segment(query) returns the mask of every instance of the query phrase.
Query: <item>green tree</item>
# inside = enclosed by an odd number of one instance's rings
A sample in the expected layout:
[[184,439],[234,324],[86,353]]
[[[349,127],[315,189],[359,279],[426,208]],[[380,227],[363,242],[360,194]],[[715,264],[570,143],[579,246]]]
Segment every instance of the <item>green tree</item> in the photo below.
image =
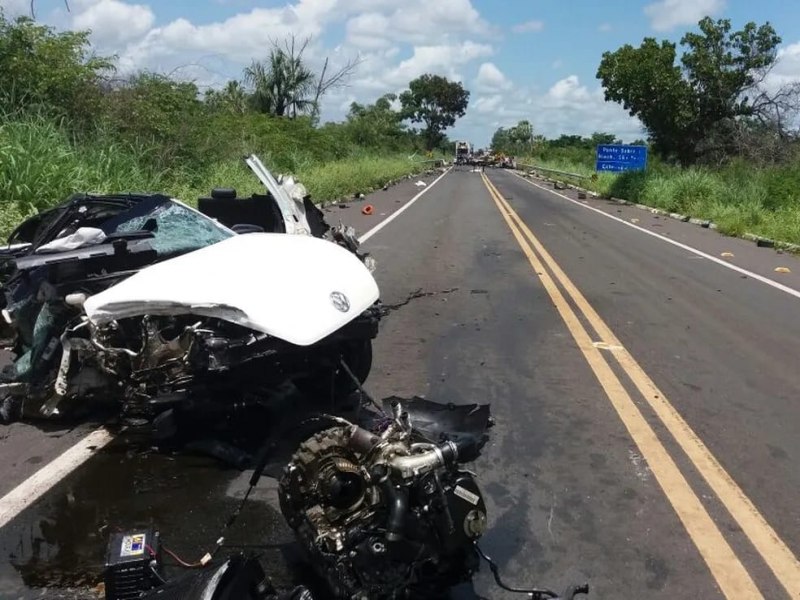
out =
[[582,148],[586,147],[586,141],[580,135],[572,135],[562,134],[557,139],[548,141],[548,145],[554,148]]
[[352,141],[357,144],[362,146],[398,148],[408,134],[402,123],[402,115],[391,106],[398,99],[396,94],[384,94],[373,105],[364,105],[353,102],[347,115],[346,128]]
[[499,128],[493,136],[491,143],[491,148],[493,152],[499,152],[510,155],[530,155],[533,151],[536,144],[536,137],[534,133],[533,125],[527,120],[521,120],[516,125],[509,128]]
[[[777,47],[781,40],[769,23],[759,26],[751,22],[739,31],[732,31],[730,20],[713,20],[707,17],[699,21],[699,32],[686,33],[680,42],[685,48],[680,65],[676,63],[677,53],[676,44],[666,41],[658,42],[653,38],[645,38],[638,48],[626,45],[615,51],[604,53],[597,74],[605,89],[605,98],[623,104],[630,114],[639,118],[648,130],[656,150],[668,157],[674,157],[684,163],[694,162],[700,157],[701,143],[725,125],[739,119],[757,117],[767,110],[767,102],[754,102],[754,98],[763,99],[764,91],[759,87],[777,58]],[[728,144],[724,138],[719,143]]]
[[532,124],[527,120],[522,120],[509,130],[509,147],[505,152],[512,155],[529,154],[533,151],[533,141],[534,133]]
[[95,117],[101,97],[100,82],[113,71],[113,59],[97,56],[90,52],[88,33],[68,31],[56,33],[52,28],[37,24],[27,17],[21,17],[12,22],[7,20],[0,9],[0,87],[0,110],[5,113],[24,109],[28,110],[35,109],[59,117],[67,117],[79,125],[89,124]]
[[594,132],[588,140],[588,144],[591,148],[595,148],[598,145],[602,145],[617,144],[621,143],[617,136],[611,133],[599,132]]
[[490,145],[491,152],[507,152],[512,144],[511,139],[510,132],[507,128],[500,127],[494,132]]
[[144,144],[159,149],[151,157],[163,163],[186,157],[200,158],[196,136],[202,133],[200,110],[202,106],[198,98],[198,89],[194,83],[175,81],[166,76],[157,73],[139,72],[105,95],[105,119],[124,140],[137,145]]
[[470,94],[459,82],[450,82],[446,77],[430,74],[425,74],[409,82],[409,88],[400,95],[403,116],[415,123],[424,123],[423,135],[426,141],[427,149],[432,150],[443,140],[443,134],[444,130],[454,125],[457,118],[465,114]]

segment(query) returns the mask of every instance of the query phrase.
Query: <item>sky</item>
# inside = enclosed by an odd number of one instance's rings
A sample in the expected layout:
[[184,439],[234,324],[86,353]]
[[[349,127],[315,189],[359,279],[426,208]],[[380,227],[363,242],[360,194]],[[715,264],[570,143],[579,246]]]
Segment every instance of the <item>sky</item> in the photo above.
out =
[[[495,130],[528,119],[536,132],[552,138],[564,134],[590,135],[594,131],[612,132],[626,142],[644,136],[640,123],[617,104],[605,102],[596,71],[603,52],[629,43],[637,46],[646,36],[677,41],[703,17],[729,18],[736,29],[750,21],[772,23],[783,40],[779,52],[779,61],[770,78],[771,86],[800,79],[800,2],[789,0],[392,0],[68,0],[69,13],[63,0],[35,0],[37,20],[60,29],[90,30],[93,47],[100,54],[117,54],[121,73],[147,69],[194,81],[202,89],[218,87],[230,79],[240,79],[242,70],[254,59],[265,58],[271,40],[284,41],[291,33],[302,39],[311,36],[306,59],[317,68],[327,56],[335,66],[357,57],[362,61],[346,86],[323,98],[322,120],[342,120],[351,102],[370,103],[385,93],[400,93],[412,79],[424,73],[436,73],[461,82],[471,92],[467,112],[448,133],[451,139],[466,139],[478,147],[488,145]],[[6,15],[30,14],[30,0],[0,0]]]

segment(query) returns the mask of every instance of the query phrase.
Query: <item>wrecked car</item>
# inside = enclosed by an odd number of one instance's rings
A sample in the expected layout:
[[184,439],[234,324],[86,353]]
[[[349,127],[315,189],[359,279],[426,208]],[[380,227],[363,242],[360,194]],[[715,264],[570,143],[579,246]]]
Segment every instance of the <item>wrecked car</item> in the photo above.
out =
[[222,410],[259,401],[275,386],[291,380],[304,392],[344,399],[367,378],[371,365],[371,341],[377,334],[380,312],[379,289],[372,275],[374,260],[360,251],[353,227],[330,227],[303,187],[291,178],[276,179],[253,154],[244,161],[267,190],[241,199],[233,189],[217,189],[194,208],[163,194],[79,194],[19,224],[0,253],[0,286],[4,345],[13,354],[13,362],[4,369],[0,389],[0,417],[7,422],[22,417],[53,417],[70,413],[92,404],[115,405],[124,417],[151,419],[169,409]]

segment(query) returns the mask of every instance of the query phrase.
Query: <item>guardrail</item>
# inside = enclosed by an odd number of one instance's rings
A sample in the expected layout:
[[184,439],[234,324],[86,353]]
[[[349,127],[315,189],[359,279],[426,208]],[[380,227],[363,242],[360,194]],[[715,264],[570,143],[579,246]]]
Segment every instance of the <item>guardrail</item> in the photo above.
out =
[[546,168],[535,165],[530,165],[518,163],[518,167],[522,167],[534,171],[539,171],[547,173],[553,173],[578,179],[593,179],[593,177],[585,175]]

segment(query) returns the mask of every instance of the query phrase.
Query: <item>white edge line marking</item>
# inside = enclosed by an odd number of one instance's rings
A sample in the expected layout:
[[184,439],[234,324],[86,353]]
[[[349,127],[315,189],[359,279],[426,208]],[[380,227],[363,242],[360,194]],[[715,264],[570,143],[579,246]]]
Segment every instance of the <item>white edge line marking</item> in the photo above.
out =
[[800,291],[748,270],[701,251],[697,249],[644,228],[609,214],[604,211],[539,185],[512,172],[515,177],[535,187],[551,193],[584,208],[595,212],[629,227],[700,256],[731,270],[738,272],[800,299]]
[[436,179],[428,185],[421,191],[399,209],[361,236],[358,241],[362,243],[366,241],[400,215],[435,185],[450,171],[451,167],[450,167]]
[[[0,529],[4,526],[68,475],[79,467],[115,438],[106,428],[101,427],[90,433],[49,463],[22,482],[0,499]],[[398,210],[361,236],[358,242],[364,242],[397,217],[429,190],[449,172],[449,168]]]
[[107,429],[101,427],[88,434],[77,443],[32,475],[0,499],[0,529],[26,508],[41,497],[56,484],[115,438]]

